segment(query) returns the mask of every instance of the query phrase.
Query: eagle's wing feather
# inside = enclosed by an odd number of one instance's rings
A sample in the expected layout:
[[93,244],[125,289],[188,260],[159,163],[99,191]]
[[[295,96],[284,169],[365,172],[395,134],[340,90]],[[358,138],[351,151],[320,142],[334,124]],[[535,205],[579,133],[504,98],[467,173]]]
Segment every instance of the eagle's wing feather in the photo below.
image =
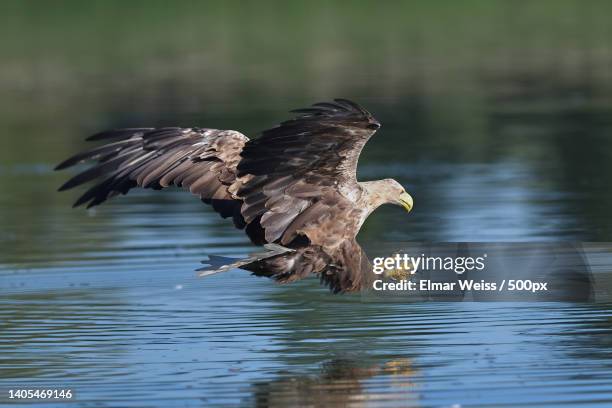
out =
[[333,222],[336,214],[347,214],[355,208],[354,201],[358,199],[361,191],[356,179],[356,168],[359,155],[364,145],[380,125],[369,112],[353,102],[337,98],[333,103],[329,102],[315,104],[310,108],[298,110],[298,116],[264,132],[260,138],[251,140],[237,131],[178,127],[118,129],[93,135],[89,140],[105,140],[108,144],[73,156],[56,167],[62,169],[86,161],[93,161],[94,165],[67,181],[59,190],[64,190],[95,180],[99,181],[81,196],[74,205],[95,206],[118,194],[124,194],[134,187],[160,189],[172,185],[186,188],[210,205],[224,217],[232,216],[237,226],[244,229],[252,240],[259,244],[276,242],[286,245],[303,236],[314,244],[325,245],[338,239],[338,233],[351,234],[347,227]]
[[298,116],[264,132],[262,137],[247,142],[241,153],[242,158],[237,168],[237,180],[229,189],[234,195],[243,199],[242,213],[247,223],[258,223],[265,230],[265,242],[276,242],[286,245],[303,234],[313,243],[323,244],[325,239],[323,231],[333,215],[333,211],[350,210],[352,201],[357,199],[360,191],[356,178],[356,169],[359,155],[364,145],[381,125],[367,110],[352,102],[337,98],[334,103],[320,103],[306,109],[297,110]]
[[131,188],[138,187],[160,189],[173,185],[186,188],[206,202],[212,204],[214,209],[224,217],[233,216],[238,225],[243,223],[239,212],[241,201],[234,198],[226,189],[235,181],[236,167],[240,159],[239,153],[249,138],[236,131],[209,129],[168,127],[169,128],[141,128],[112,130],[94,135],[88,140],[113,140],[110,143],[76,155],[59,164],[56,169],[63,169],[85,161],[94,161],[95,165],[76,175],[65,183],[59,190],[65,190],[96,179],[101,180],[84,193],[76,202],[75,206],[86,204],[90,207],[100,204],[115,195],[127,193]]

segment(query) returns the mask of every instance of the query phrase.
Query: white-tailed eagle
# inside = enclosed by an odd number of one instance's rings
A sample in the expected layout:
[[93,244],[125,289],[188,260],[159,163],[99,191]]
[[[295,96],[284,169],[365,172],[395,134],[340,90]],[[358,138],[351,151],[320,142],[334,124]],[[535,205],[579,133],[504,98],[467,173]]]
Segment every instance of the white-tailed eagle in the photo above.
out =
[[[60,187],[60,191],[97,180],[76,202],[74,206],[86,204],[88,208],[97,205],[118,194],[125,194],[134,187],[160,189],[170,186],[184,187],[208,204],[224,218],[232,218],[237,228],[244,229],[253,243],[267,246],[268,252],[231,265],[286,283],[315,273],[335,292],[360,290],[363,286],[365,270],[371,270],[369,262],[355,238],[366,218],[381,204],[396,204],[410,211],[413,205],[412,198],[399,183],[392,179],[357,182],[356,169],[360,153],[365,144],[380,126],[379,122],[361,106],[344,98],[333,102],[317,103],[308,108],[295,110],[298,116],[264,132],[260,137],[251,140],[238,131],[180,127],[116,129],[93,135],[87,140],[108,142],[100,147],[71,157],[57,166],[58,170],[86,161],[94,162],[93,166],[73,177]],[[227,269],[218,267],[205,273]]]

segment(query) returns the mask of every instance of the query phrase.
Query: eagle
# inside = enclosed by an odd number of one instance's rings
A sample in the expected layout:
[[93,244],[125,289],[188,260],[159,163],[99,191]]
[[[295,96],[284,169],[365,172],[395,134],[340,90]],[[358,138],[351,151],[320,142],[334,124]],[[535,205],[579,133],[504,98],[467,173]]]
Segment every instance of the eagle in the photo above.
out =
[[293,110],[295,117],[263,132],[258,138],[250,139],[238,131],[195,127],[125,128],[96,133],[86,140],[107,142],[91,150],[74,155],[58,165],[55,170],[61,170],[83,162],[93,162],[91,166],[68,180],[58,190],[63,191],[90,182],[96,182],[75,201],[74,207],[85,205],[89,208],[137,187],[159,190],[171,186],[182,187],[198,197],[224,218],[231,218],[236,227],[244,230],[254,244],[265,246],[265,251],[228,264],[222,264],[225,258],[211,256],[207,262],[211,266],[200,269],[202,276],[238,267],[285,284],[314,274],[335,293],[357,291],[364,288],[371,265],[356,237],[364,221],[375,209],[384,204],[395,204],[410,212],[414,201],[401,184],[392,179],[359,182],[356,171],[360,153],[368,140],[382,126],[371,113],[356,103],[346,99],[335,99],[331,102],[316,103],[308,108]]

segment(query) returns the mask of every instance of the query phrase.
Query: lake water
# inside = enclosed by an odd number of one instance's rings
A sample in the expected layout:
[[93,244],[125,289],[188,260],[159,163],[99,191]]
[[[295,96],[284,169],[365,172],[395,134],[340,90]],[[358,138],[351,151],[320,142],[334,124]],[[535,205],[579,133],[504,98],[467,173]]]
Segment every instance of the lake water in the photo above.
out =
[[[383,207],[369,218],[359,237],[364,246],[382,241],[497,242],[612,241],[612,119],[611,51],[609,45],[609,6],[579,8],[580,2],[561,1],[512,7],[516,2],[481,3],[447,9],[422,5],[397,11],[362,6],[291,6],[282,12],[257,7],[182,5],[175,8],[102,5],[95,9],[73,3],[65,15],[54,8],[14,3],[4,15],[0,82],[7,104],[0,117],[0,405],[14,405],[6,397],[10,388],[70,388],[74,393],[73,407],[297,406],[330,407],[507,407],[612,406],[612,303],[512,303],[438,302],[407,304],[366,301],[359,295],[332,295],[313,278],[283,287],[237,270],[200,280],[194,271],[207,254],[241,256],[255,250],[245,236],[196,199],[181,191],[135,192],[90,211],[69,208],[78,192],[55,192],[69,174],[52,172],[53,165],[86,146],[82,138],[99,130],[121,126],[172,125],[234,128],[250,136],[288,117],[287,110],[334,97],[349,97],[365,105],[384,125],[364,150],[359,170],[360,180],[396,177],[415,198],[414,211],[408,215],[397,207]],[[591,261],[593,274],[610,276],[612,256],[606,245]]]
[[[13,249],[3,254],[1,285],[0,387],[65,387],[74,390],[78,406],[349,406],[488,406],[502,402],[507,406],[607,406],[612,402],[611,307],[605,304],[536,303],[454,303],[391,304],[384,302],[363,302],[359,295],[332,295],[313,279],[282,287],[238,270],[200,280],[193,271],[206,254],[243,255],[254,250],[243,235],[187,194],[179,192],[133,194],[93,211],[72,210],[64,199],[42,207],[32,219],[29,197],[52,194],[59,178],[46,166],[4,169],[1,177],[20,177],[28,188],[2,201],[2,212],[9,207],[16,214],[3,224],[3,238]],[[516,164],[429,165],[414,169],[397,164],[391,171],[414,182],[416,207],[412,216],[392,207],[374,216],[367,238],[417,239],[492,240],[553,240],[560,236],[574,237],[575,225],[561,210],[564,193],[535,191]],[[383,167],[365,165],[363,170],[376,177]],[[605,258],[602,273],[608,272],[609,258]]]

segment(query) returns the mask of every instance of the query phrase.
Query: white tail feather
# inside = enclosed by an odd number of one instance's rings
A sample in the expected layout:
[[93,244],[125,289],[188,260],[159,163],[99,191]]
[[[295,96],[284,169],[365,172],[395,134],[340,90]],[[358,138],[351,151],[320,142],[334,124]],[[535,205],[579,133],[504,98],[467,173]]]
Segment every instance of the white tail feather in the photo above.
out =
[[263,246],[267,251],[252,253],[246,258],[232,258],[213,255],[208,255],[208,260],[202,261],[205,266],[196,270],[199,277],[204,277],[227,271],[234,269],[238,269],[244,265],[281,254],[295,251],[292,249],[275,244],[267,244]]

